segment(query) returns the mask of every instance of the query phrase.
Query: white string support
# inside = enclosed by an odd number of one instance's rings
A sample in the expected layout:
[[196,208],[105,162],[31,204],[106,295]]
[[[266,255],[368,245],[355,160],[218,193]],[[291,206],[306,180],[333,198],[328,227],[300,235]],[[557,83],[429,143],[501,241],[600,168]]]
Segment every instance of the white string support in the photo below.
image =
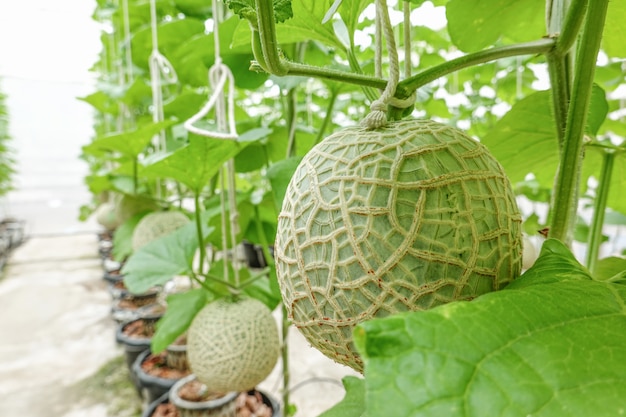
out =
[[[158,34],[157,29],[158,25],[156,9],[156,0],[150,0],[151,22],[152,44],[152,50],[149,59],[149,65],[153,105],[153,121],[156,123],[164,120],[164,104],[162,86],[175,84],[179,81],[175,70],[167,58],[160,53],[158,43]],[[158,151],[164,151],[166,146],[165,141],[165,132],[161,130],[155,137]]]
[[227,162],[228,188],[229,206],[230,216],[229,221],[230,219],[231,244],[233,248],[233,260],[232,258],[233,265],[235,286],[239,287],[240,283],[239,266],[237,248],[237,235],[239,232],[239,215],[237,207],[236,196],[235,168],[234,159],[232,159]]
[[[380,21],[382,29],[386,42],[389,59],[389,79],[385,88],[378,99],[371,103],[370,112],[361,122],[362,126],[369,130],[383,127],[387,121],[387,107],[390,103],[390,100],[394,97],[399,79],[399,72],[398,55],[392,26],[390,20],[386,0],[376,0],[376,22]],[[377,55],[383,52],[377,51]],[[381,44],[380,49],[383,49]]]
[[[209,85],[212,92],[206,104],[194,115],[182,124],[187,131],[206,137],[217,139],[237,140],[239,136],[236,129],[235,118],[235,94],[234,77],[229,67],[224,64],[221,58],[219,34],[220,12],[217,1],[213,0],[212,4],[214,13],[214,28],[213,32],[214,38],[215,61],[209,72]],[[239,229],[238,221],[239,217],[236,200],[235,166],[232,158],[220,171],[220,182],[221,190],[220,195],[222,242],[224,265],[224,279],[228,282],[230,273],[228,267],[228,255],[229,239],[226,222],[230,221],[230,242],[232,246],[232,261],[235,286],[238,287],[240,283],[238,267],[236,235],[237,236]],[[214,108],[217,127],[217,131],[207,130],[194,125],[207,115]],[[228,210],[231,216],[227,216],[225,193],[228,193]],[[225,186],[228,179],[228,188]]]

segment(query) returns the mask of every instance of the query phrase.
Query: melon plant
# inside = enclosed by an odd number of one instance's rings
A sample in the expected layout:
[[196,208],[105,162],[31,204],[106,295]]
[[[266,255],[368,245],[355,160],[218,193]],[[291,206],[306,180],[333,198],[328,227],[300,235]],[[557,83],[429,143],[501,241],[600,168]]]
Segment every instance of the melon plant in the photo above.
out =
[[145,197],[136,196],[134,195],[125,194],[118,198],[115,204],[115,213],[118,223],[121,225],[135,215],[144,212],[156,210],[158,207],[154,201]]
[[194,318],[188,330],[187,347],[188,360],[192,371],[200,381],[206,385],[209,391],[214,392],[246,391],[252,389],[269,375],[277,361],[280,350],[280,343],[277,326],[269,308],[257,299],[246,298],[234,301],[222,299],[212,302],[202,309]]
[[189,218],[181,212],[177,211],[161,211],[148,214],[141,219],[133,231],[132,240],[132,247],[134,251],[154,240],[171,233],[189,222]]
[[374,131],[358,127],[347,128],[329,136],[311,150],[300,163],[288,186],[279,218],[276,245],[276,265],[281,292],[291,319],[313,346],[336,361],[361,371],[362,363],[352,343],[352,329],[361,321],[405,311],[423,310],[455,300],[470,300],[482,294],[502,288],[520,273],[522,258],[521,218],[510,183],[502,168],[485,147],[458,129],[428,120],[403,120]]
[[103,202],[98,206],[94,212],[94,215],[97,223],[104,227],[107,230],[112,230],[116,229],[119,225],[115,212],[115,205],[110,202]]

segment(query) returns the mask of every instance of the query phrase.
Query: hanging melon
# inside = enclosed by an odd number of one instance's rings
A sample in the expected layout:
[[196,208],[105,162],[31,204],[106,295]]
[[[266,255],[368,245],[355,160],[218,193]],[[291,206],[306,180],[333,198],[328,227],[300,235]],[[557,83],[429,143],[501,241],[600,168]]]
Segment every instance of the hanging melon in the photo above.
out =
[[277,361],[280,350],[280,343],[277,326],[269,308],[256,299],[242,299],[235,301],[220,299],[209,304],[196,315],[188,331],[187,344],[187,353],[190,366],[197,379],[206,385],[210,392],[246,391],[253,388],[270,374]]
[[132,239],[132,246],[134,251],[138,250],[139,248],[152,241],[173,232],[186,224],[190,221],[188,217],[179,211],[160,211],[147,214],[141,219],[134,229]]
[[312,345],[336,361],[361,371],[362,363],[352,343],[352,330],[361,321],[405,311],[423,310],[455,300],[470,300],[482,294],[502,288],[520,273],[522,252],[521,217],[509,182],[502,168],[484,146],[457,129],[427,120],[403,120],[375,130],[354,127],[345,129],[328,137],[312,149],[304,158],[290,181],[279,217],[276,244],[276,265],[283,300],[295,325]]

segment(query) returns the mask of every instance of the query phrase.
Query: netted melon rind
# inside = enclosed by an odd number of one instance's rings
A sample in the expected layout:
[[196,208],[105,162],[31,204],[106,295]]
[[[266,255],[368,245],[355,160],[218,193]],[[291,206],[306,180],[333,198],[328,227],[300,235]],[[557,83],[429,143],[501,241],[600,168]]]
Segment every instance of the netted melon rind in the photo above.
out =
[[276,245],[276,265],[283,300],[294,323],[313,346],[336,361],[362,372],[362,362],[352,343],[352,331],[357,324],[370,318],[387,316],[399,312],[427,309],[454,300],[470,300],[481,294],[502,288],[519,274],[522,255],[521,218],[510,183],[502,168],[485,147],[458,130],[435,122],[420,120],[407,120],[388,124],[386,128],[370,131],[357,127],[345,129],[328,137],[316,146],[304,158],[289,183],[279,218]]
[[236,302],[232,302],[221,299],[208,304],[196,315],[188,331],[187,342],[187,352],[189,364],[197,379],[206,385],[208,390],[212,392],[246,391],[253,388],[270,374],[276,363],[280,350],[280,342],[276,322],[267,306],[255,299],[243,299]]
[[135,252],[139,248],[152,241],[175,231],[189,222],[189,218],[179,211],[163,211],[150,213],[144,216],[135,227],[132,238],[132,247]]

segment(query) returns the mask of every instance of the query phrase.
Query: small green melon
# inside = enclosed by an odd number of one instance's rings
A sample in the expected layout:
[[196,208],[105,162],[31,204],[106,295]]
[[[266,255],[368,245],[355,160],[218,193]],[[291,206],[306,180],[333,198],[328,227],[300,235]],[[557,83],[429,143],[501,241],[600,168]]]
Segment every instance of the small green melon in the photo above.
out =
[[115,213],[118,223],[121,225],[135,215],[144,212],[153,211],[158,209],[157,204],[151,199],[144,197],[125,194],[117,199],[115,206]]
[[119,225],[117,218],[115,214],[115,207],[113,203],[107,202],[103,202],[98,206],[94,212],[95,218],[98,224],[102,225],[105,229],[111,231],[116,229]]
[[154,240],[171,233],[189,222],[189,218],[180,211],[160,211],[150,213],[144,216],[135,227],[132,238],[132,246],[134,251]]
[[246,391],[253,388],[270,374],[276,363],[280,350],[280,343],[277,326],[269,308],[256,299],[242,299],[235,301],[220,299],[207,305],[195,317],[188,331],[187,344],[187,353],[190,366],[197,379],[206,385],[210,392]]
[[374,130],[355,127],[344,129],[328,137],[317,145],[304,157],[288,185],[278,223],[276,243],[276,266],[282,297],[293,323],[313,346],[336,361],[362,371],[362,362],[352,343],[352,331],[357,324],[366,320],[406,311],[422,310],[455,300],[470,300],[482,294],[502,288],[519,274],[522,260],[521,218],[510,183],[502,167],[483,145],[456,128],[425,120],[406,120],[391,123],[386,127]]

